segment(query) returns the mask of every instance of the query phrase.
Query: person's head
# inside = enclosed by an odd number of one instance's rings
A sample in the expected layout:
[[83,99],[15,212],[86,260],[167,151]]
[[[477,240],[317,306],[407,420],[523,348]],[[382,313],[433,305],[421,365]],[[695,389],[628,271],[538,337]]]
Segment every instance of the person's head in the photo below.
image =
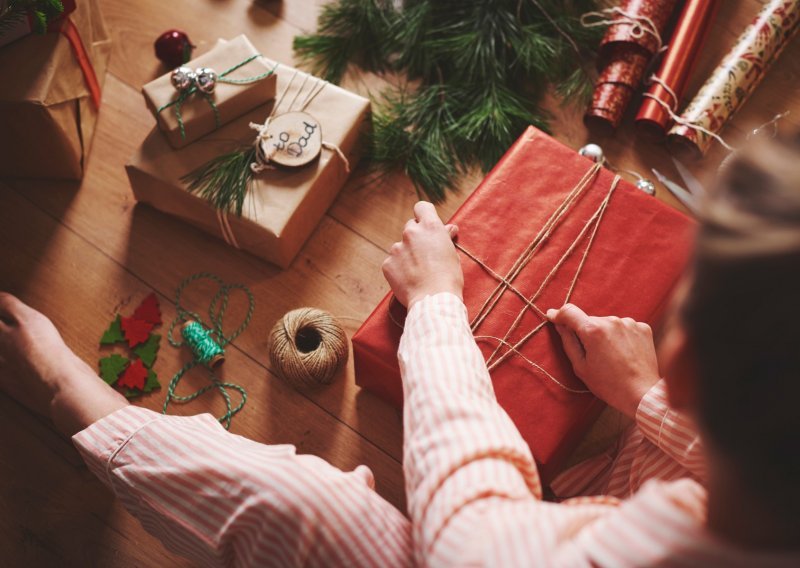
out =
[[[685,284],[673,331],[668,336],[664,369],[673,404],[693,411],[708,444],[732,466],[743,481],[762,488],[764,499],[789,500],[796,506],[800,488],[800,137],[762,141],[739,153],[719,176],[701,215],[693,266]],[[793,496],[786,494],[793,487]]]

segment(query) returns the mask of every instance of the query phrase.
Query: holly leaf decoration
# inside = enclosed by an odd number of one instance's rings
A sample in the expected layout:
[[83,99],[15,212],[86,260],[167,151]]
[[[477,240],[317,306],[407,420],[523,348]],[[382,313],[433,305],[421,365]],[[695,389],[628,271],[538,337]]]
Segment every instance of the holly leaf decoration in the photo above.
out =
[[152,324],[153,326],[162,324],[159,302],[155,293],[152,293],[147,296],[135,310],[132,317],[139,320]]
[[151,391],[156,389],[160,389],[161,386],[157,378],[157,375],[154,370],[150,369],[148,371],[146,382],[143,389],[145,393],[151,392]]
[[103,334],[100,340],[100,345],[110,345],[116,343],[126,341],[121,327],[121,316],[118,314],[107,330]]
[[145,384],[147,378],[148,372],[141,359],[135,359],[125,370],[118,380],[117,386],[121,388],[135,388],[140,390],[144,390]]
[[113,355],[99,359],[100,376],[107,384],[111,385],[115,383],[118,379],[123,370],[127,367],[130,361],[126,358],[118,354],[111,354]]
[[154,326],[154,324],[131,317],[121,317],[121,327],[128,343],[129,347],[133,348],[138,345],[144,342],[148,339],[150,332]]
[[150,335],[145,343],[141,344],[133,349],[134,353],[141,359],[147,368],[151,368],[156,358],[156,356],[160,346],[161,335],[154,333]]

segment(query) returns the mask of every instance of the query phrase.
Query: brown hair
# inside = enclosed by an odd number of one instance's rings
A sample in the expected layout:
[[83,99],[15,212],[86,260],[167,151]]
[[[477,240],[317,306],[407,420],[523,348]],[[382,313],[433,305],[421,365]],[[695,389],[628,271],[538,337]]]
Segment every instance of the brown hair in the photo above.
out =
[[699,368],[698,415],[709,442],[733,464],[743,479],[779,507],[791,488],[796,507],[800,474],[800,137],[761,141],[735,156],[724,169],[703,210],[697,241],[693,277],[681,315],[696,356]]

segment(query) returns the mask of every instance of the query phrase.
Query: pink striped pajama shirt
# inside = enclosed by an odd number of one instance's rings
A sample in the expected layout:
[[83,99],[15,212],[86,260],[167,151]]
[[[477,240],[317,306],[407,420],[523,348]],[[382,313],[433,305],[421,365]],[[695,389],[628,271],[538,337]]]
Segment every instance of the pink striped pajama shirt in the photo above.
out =
[[[346,474],[314,456],[296,455],[292,446],[265,446],[226,432],[210,415],[187,417],[162,416],[133,406],[119,410],[73,437],[90,469],[114,490],[126,507],[172,550],[206,565],[404,566],[415,564],[435,566],[557,566],[710,565],[783,565],[789,559],[778,556],[756,556],[720,542],[703,528],[706,492],[695,480],[650,481],[625,502],[612,497],[579,497],[560,504],[542,502],[538,474],[529,449],[495,398],[483,359],[472,338],[463,304],[456,296],[441,294],[422,299],[409,312],[399,354],[406,398],[404,460],[410,522],[372,490],[372,473],[364,466]],[[645,421],[657,420],[663,448],[665,432],[673,432],[671,418],[648,416]],[[676,455],[686,465],[693,466],[693,455]]]

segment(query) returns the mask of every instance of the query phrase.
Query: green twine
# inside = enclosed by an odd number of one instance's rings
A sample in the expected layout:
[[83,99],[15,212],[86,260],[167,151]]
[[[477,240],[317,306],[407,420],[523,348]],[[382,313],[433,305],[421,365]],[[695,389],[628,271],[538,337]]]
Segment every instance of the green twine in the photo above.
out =
[[217,357],[220,362],[225,350],[211,338],[209,332],[198,322],[191,320],[185,323],[181,329],[181,334],[184,340],[183,343],[189,346],[198,362],[205,365],[211,364]]
[[[193,358],[182,367],[171,379],[167,389],[167,395],[162,409],[165,415],[170,402],[185,403],[194,400],[212,389],[217,389],[225,401],[227,411],[218,419],[226,429],[230,429],[231,419],[246,405],[247,393],[243,387],[234,383],[220,381],[209,364],[213,359],[217,348],[222,353],[225,347],[243,332],[249,324],[255,308],[255,300],[251,291],[244,284],[227,284],[216,275],[204,272],[195,274],[183,280],[176,291],[175,302],[177,315],[170,325],[167,336],[170,344],[177,348],[186,343],[192,350]],[[209,306],[209,326],[204,325],[199,314],[183,308],[181,301],[182,293],[189,284],[203,279],[215,282],[219,287]],[[222,326],[224,314],[227,308],[231,292],[239,289],[247,295],[249,303],[248,311],[241,326],[226,337],[223,332]],[[203,365],[209,376],[211,383],[188,395],[177,395],[175,391],[182,377],[190,370],[199,365]],[[183,322],[189,322],[183,324],[181,332],[184,341],[175,340],[173,331],[175,326]],[[234,390],[239,393],[241,400],[237,406],[233,406],[228,389]]]
[[[224,79],[227,75],[261,56],[260,54],[255,54],[218,75],[217,82],[232,84],[250,84],[261,80],[273,74],[278,64],[269,71],[256,76],[239,79]],[[185,128],[181,111],[181,105],[192,95],[199,91],[197,85],[193,85],[188,89],[181,92],[177,98],[163,105],[155,111],[158,116],[163,110],[175,105],[175,113],[182,139],[186,139]],[[215,129],[221,126],[218,107],[215,103],[211,94],[205,93],[201,93],[212,109],[214,114],[215,122]]]

